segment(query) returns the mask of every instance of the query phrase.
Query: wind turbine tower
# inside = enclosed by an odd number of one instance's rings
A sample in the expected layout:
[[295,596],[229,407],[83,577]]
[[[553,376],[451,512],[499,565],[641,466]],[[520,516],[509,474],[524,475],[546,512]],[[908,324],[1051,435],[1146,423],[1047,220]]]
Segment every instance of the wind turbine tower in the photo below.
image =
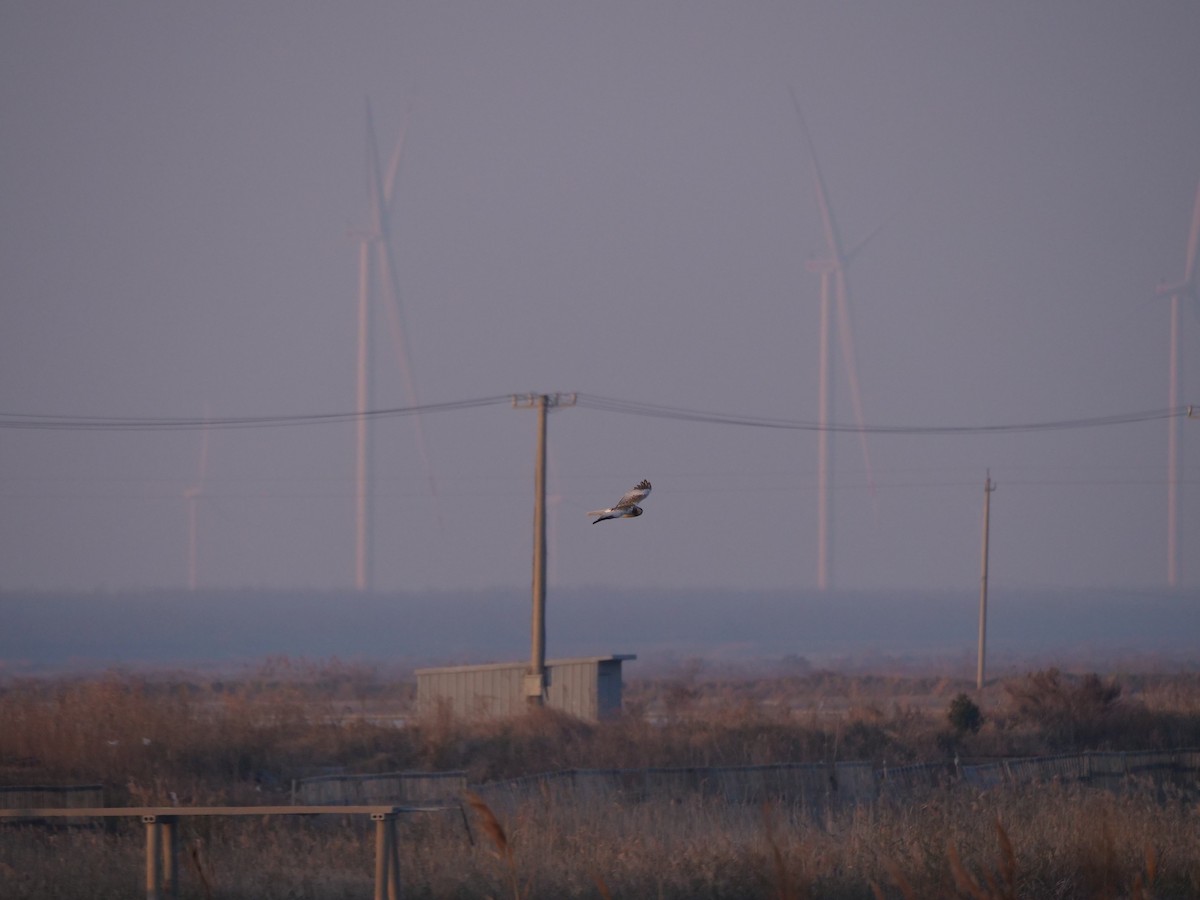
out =
[[[1178,406],[1180,306],[1182,297],[1190,298],[1200,308],[1200,293],[1197,288],[1196,262],[1200,237],[1200,184],[1198,182],[1186,251],[1186,259],[1183,281],[1171,284],[1160,284],[1157,289],[1158,295],[1168,297],[1170,302],[1170,313],[1168,363],[1168,407],[1173,413]],[[1179,425],[1178,416],[1169,416],[1168,421],[1167,470],[1167,585],[1173,588],[1177,586],[1179,578],[1178,540],[1178,510],[1179,488],[1178,463]]]
[[[407,402],[410,407],[419,406],[410,366],[407,333],[404,327],[398,277],[392,244],[390,208],[393,200],[403,145],[403,133],[398,141],[385,177],[381,167],[369,99],[366,104],[367,182],[371,219],[369,227],[354,234],[359,239],[359,276],[357,316],[355,539],[354,585],[357,590],[371,590],[374,585],[374,496],[376,467],[373,449],[373,430],[369,414],[375,407],[377,389],[375,367],[374,312],[377,304],[383,304]],[[431,492],[436,497],[436,483],[419,413],[413,416],[419,448]]]
[[[195,591],[198,587],[198,515],[197,504],[204,491],[208,462],[209,429],[206,424],[202,432],[201,445],[197,478],[194,483],[184,489],[183,498],[187,507],[188,521],[188,590]],[[206,420],[209,415],[206,404]]]
[[796,95],[792,89],[791,96],[810,159],[813,179],[826,244],[824,257],[808,261],[807,268],[820,276],[819,350],[818,355],[818,529],[817,588],[824,591],[833,585],[833,504],[830,491],[832,472],[830,417],[833,399],[833,371],[831,338],[834,327],[833,318],[836,308],[836,328],[869,485],[874,493],[874,480],[866,437],[849,305],[847,270],[852,260],[879,229],[873,231],[848,252],[844,249],[813,142]]

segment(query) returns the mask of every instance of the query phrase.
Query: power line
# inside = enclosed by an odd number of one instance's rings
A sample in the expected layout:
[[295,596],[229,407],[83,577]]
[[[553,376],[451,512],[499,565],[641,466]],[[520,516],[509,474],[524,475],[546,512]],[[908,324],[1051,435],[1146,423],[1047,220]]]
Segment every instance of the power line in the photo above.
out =
[[[1047,432],[1105,427],[1196,416],[1195,407],[1187,406],[1079,418],[980,425],[934,425],[822,424],[812,421],[746,415],[655,404],[581,393],[572,395],[577,406],[602,412],[705,424],[799,431],[859,432],[880,435],[964,435]],[[166,431],[216,429],[289,427],[345,423],[365,419],[380,419],[466,410],[511,403],[514,395],[506,394],[464,400],[354,412],[228,417],[139,417],[75,416],[27,413],[0,413],[0,429],[91,431]]]
[[1013,433],[1079,429],[1187,417],[1192,414],[1192,407],[1187,406],[1093,417],[1035,422],[964,426],[934,425],[852,425],[831,423],[825,427],[815,422],[768,417],[746,416],[628,401],[585,394],[577,394],[577,404],[582,407],[621,414],[734,426],[807,431],[862,432],[868,434],[931,435]]
[[334,424],[357,421],[361,419],[380,419],[455,411],[508,403],[510,394],[475,399],[371,410],[361,413],[356,412],[230,417],[128,417],[72,416],[37,414],[0,413],[0,428],[46,430],[124,431],[160,431],[283,427]]

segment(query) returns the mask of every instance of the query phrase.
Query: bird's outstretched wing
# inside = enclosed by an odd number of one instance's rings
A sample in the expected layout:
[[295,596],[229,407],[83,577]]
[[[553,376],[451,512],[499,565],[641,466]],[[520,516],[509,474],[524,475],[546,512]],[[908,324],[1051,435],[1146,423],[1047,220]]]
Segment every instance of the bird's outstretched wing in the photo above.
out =
[[651,483],[647,480],[643,480],[634,488],[624,494],[618,503],[614,505],[613,509],[621,509],[633,507],[638,505],[648,497],[651,492]]
[[599,516],[593,524],[609,519],[618,518],[633,518],[641,515],[643,511],[638,504],[644,501],[651,491],[651,485],[648,480],[644,480],[622,496],[618,503],[609,508],[588,512],[588,517]]

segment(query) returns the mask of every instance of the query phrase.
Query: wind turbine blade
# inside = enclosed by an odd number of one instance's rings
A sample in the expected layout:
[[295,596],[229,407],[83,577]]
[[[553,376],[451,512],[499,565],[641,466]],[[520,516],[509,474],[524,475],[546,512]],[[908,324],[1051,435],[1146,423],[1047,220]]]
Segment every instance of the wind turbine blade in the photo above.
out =
[[883,219],[869,232],[852,247],[846,253],[843,263],[847,266],[858,257],[871,241],[892,224],[899,215],[900,210],[898,208]]
[[201,444],[201,450],[198,469],[198,476],[197,487],[201,489],[206,479],[208,463],[209,433],[210,429],[207,422],[211,417],[210,405],[206,402],[205,407],[205,417],[206,423],[202,431]]
[[795,111],[809,154],[812,167],[819,208],[829,253],[840,264],[845,259],[840,236],[834,217],[814,144],[809,131],[795,89],[790,87],[789,89]]
[[380,178],[380,163],[371,105],[368,97],[366,105],[367,155],[366,163],[367,173],[367,188],[371,211],[371,226],[376,237],[380,237],[383,230],[383,218],[385,211],[381,202],[382,190]]
[[852,404],[870,492],[874,501],[876,497],[876,490],[866,433],[864,429],[865,422],[862,405],[857,365],[848,300],[848,290],[845,270],[840,267],[836,271],[838,329],[843,359],[851,392]]
[[383,183],[383,195],[384,207],[389,213],[394,197],[395,186],[398,180],[399,169],[403,153],[404,137],[404,127],[402,126],[392,155],[390,159]]
[[[851,397],[871,496],[875,498],[875,485],[864,425],[864,418],[848,301],[846,266],[850,259],[844,252],[814,144],[794,88],[789,87],[790,93],[798,121],[810,156],[819,207],[827,244],[834,268],[838,330],[843,359],[851,392]],[[853,248],[856,255],[881,230],[886,222],[878,226]]]
[[1197,290],[1195,266],[1200,238],[1200,182],[1198,182],[1189,235],[1187,249],[1184,282],[1188,289],[1195,295]]
[[[407,404],[414,407],[420,406],[410,363],[410,349],[406,331],[403,326],[402,306],[393,254],[385,231],[381,244],[379,260],[384,291],[389,299],[386,305],[390,333],[402,379]],[[418,412],[413,418],[423,462],[432,494],[437,496],[437,487],[421,417]]]
[[845,258],[844,263],[848,264],[856,258],[862,251],[877,235],[881,233],[890,222],[890,218],[879,223],[848,251]]
[[[410,406],[419,406],[409,361],[410,357],[407,333],[403,326],[403,310],[391,240],[390,223],[373,123],[368,103],[368,178],[373,222],[378,240],[380,273],[383,290],[389,297],[386,305],[390,332],[402,378],[406,399]],[[420,414],[413,416],[419,447],[431,492],[436,498],[437,485]],[[393,156],[390,174],[398,172],[402,142]]]

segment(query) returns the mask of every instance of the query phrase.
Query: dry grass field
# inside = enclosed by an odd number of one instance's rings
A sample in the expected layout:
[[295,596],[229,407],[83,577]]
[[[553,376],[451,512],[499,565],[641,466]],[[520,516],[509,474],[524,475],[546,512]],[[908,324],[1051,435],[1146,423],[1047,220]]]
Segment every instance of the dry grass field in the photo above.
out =
[[[497,723],[414,718],[412,682],[363,667],[275,659],[244,675],[217,680],[184,673],[5,680],[0,685],[0,785],[100,783],[114,805],[286,804],[292,779],[340,767],[352,772],[464,769],[472,783],[567,768],[625,768],[861,760],[892,766],[917,761],[1200,746],[1200,677],[1192,673],[1108,676],[1040,671],[992,683],[980,697],[952,677],[811,672],[758,677],[691,670],[627,683],[625,717],[597,725],[546,712]],[[858,805],[815,810],[798,803],[742,804],[718,796],[599,798],[549,786],[511,804],[468,803],[466,820],[458,812],[410,814],[400,824],[402,881],[409,897],[1020,898],[1200,897],[1200,795],[1194,782],[1113,791],[1067,783],[979,791],[962,784]],[[333,816],[308,821],[257,817],[246,820],[183,819],[182,897],[329,899],[371,896],[373,851],[370,823]],[[142,891],[143,842],[140,824],[122,821],[109,827],[3,827],[0,831],[0,897],[127,897]]]

